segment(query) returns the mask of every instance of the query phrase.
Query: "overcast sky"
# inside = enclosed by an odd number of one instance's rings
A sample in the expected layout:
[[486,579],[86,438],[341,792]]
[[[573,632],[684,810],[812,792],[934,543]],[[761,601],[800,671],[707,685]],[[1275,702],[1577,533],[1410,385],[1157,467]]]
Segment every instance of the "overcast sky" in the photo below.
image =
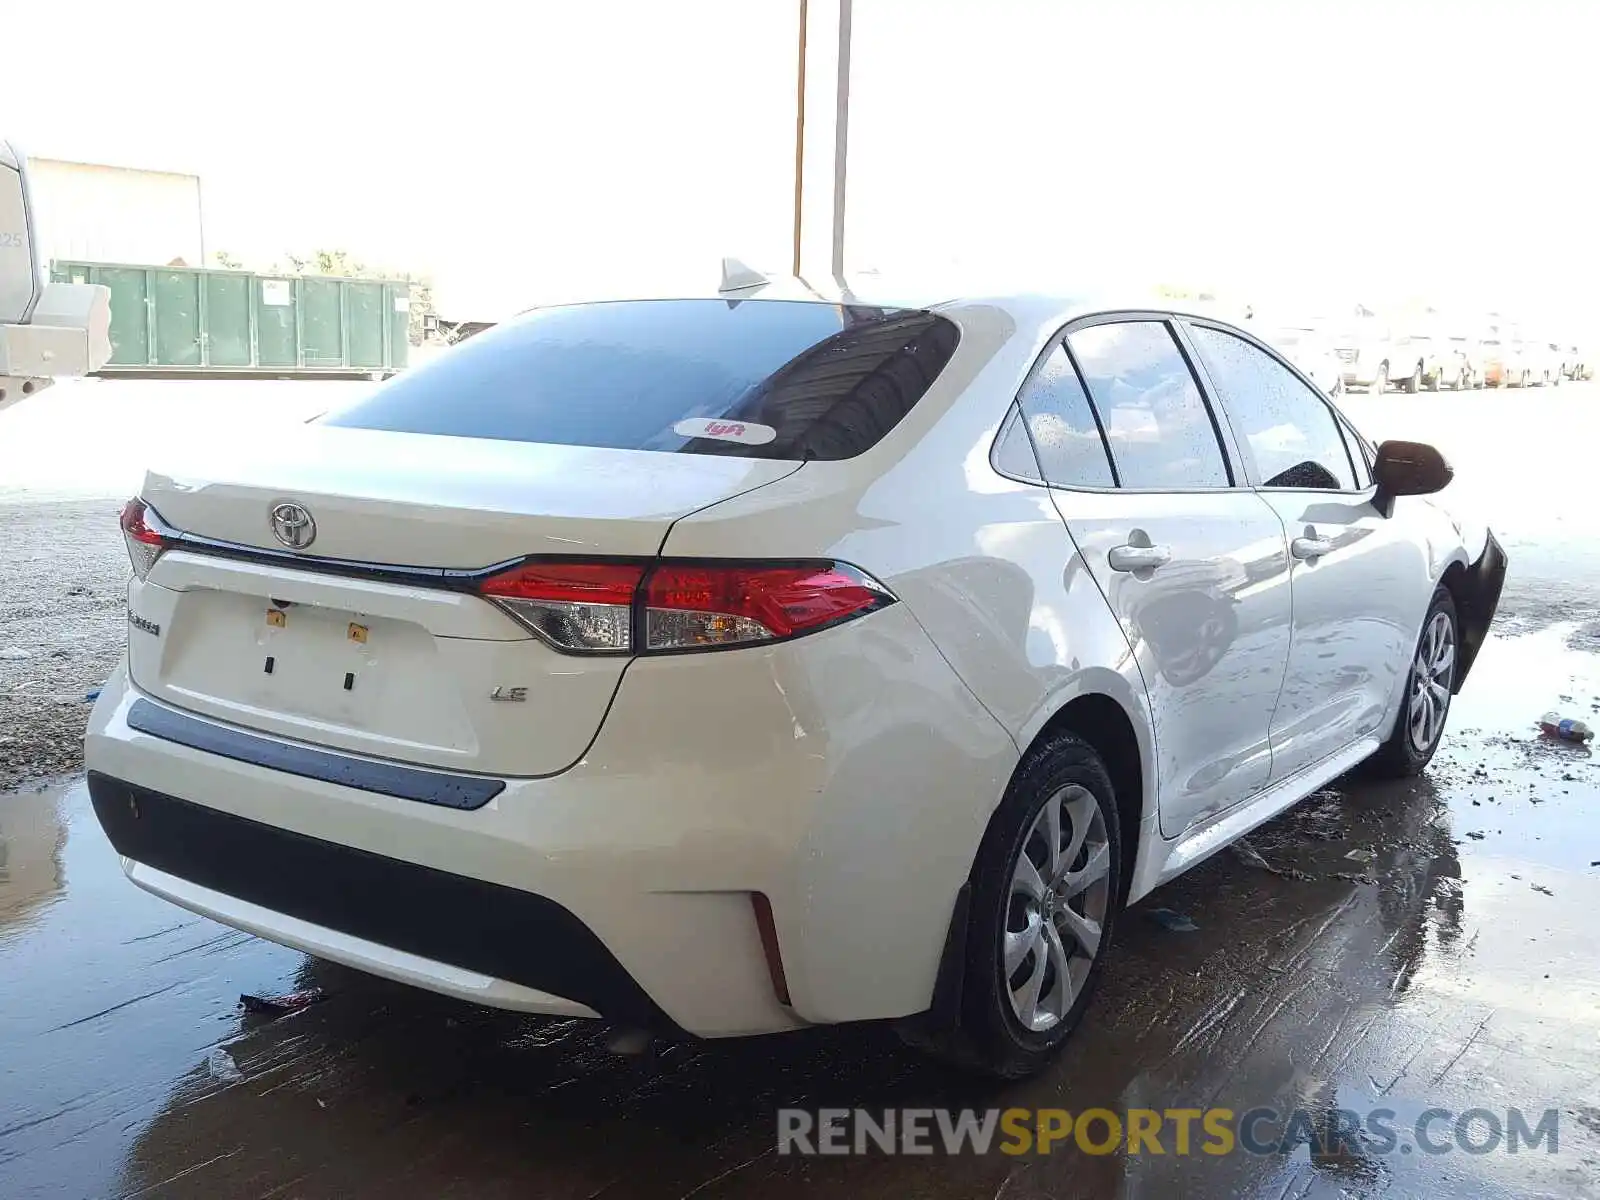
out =
[[[1600,35],[1600,5],[1583,0],[1270,0],[1056,0],[855,0],[848,260],[853,267],[998,275],[1056,288],[1164,281],[1325,302],[1421,295],[1459,306],[1600,317],[1588,291],[1600,265],[1593,185],[1599,101],[1587,76]],[[734,254],[777,267],[788,262],[797,0],[529,0],[508,6],[286,0],[242,9],[211,3],[19,0],[5,15],[8,58],[0,79],[0,126],[36,154],[199,172],[204,182],[208,245],[251,260],[338,246],[393,269],[433,270],[443,283],[507,279],[531,298],[574,278],[609,277]]]

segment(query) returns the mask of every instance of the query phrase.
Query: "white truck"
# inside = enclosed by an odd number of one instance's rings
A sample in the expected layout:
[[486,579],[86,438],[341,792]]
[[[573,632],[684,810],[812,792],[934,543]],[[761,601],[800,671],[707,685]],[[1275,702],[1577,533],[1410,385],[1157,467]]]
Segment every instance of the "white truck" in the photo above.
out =
[[38,257],[37,220],[30,201],[25,157],[11,143],[0,136],[0,411],[60,379],[87,375],[101,368],[110,357],[110,292],[103,285],[48,283]]

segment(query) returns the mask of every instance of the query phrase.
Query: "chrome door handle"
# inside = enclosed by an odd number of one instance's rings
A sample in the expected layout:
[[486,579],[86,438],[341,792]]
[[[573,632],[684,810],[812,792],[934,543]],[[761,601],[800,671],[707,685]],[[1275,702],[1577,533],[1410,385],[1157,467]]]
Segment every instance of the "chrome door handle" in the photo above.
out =
[[1152,570],[1167,564],[1171,559],[1171,553],[1168,548],[1161,546],[1127,544],[1115,547],[1108,552],[1108,563],[1112,570],[1123,572],[1136,572],[1142,570]]
[[1321,538],[1305,537],[1299,537],[1292,540],[1291,545],[1291,551],[1295,558],[1303,560],[1313,560],[1331,553],[1334,547],[1330,541]]

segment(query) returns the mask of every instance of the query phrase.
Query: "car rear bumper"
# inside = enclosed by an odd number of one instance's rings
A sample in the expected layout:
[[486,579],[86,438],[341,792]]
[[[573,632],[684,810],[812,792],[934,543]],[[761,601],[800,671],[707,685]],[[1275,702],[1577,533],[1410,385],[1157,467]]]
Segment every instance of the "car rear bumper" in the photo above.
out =
[[[116,672],[96,705],[85,746],[95,810],[133,881],[182,905],[291,946],[421,986],[499,1007],[585,1016],[709,1037],[769,1032],[815,1023],[904,1016],[928,1007],[954,901],[1017,758],[1016,745],[968,692],[900,604],[857,622],[773,648],[636,661],[593,745],[579,764],[555,777],[504,779],[504,789],[474,808],[430,799],[423,785],[410,797],[388,793],[371,760],[339,755],[362,770],[330,777],[327,763],[250,762],[260,735],[158,705]],[[771,910],[771,943],[760,924],[763,904]],[[152,708],[177,718],[153,727]]]
[[268,938],[293,939],[310,951],[347,959],[361,954],[379,974],[392,963],[456,993],[473,990],[460,976],[476,976],[486,997],[506,982],[527,993],[525,1006],[581,1014],[604,1013],[616,1021],[671,1032],[672,1024],[585,925],[563,907],[541,896],[302,835],[91,772],[87,781],[95,813],[134,882],[188,907],[200,907],[231,924],[246,919]]

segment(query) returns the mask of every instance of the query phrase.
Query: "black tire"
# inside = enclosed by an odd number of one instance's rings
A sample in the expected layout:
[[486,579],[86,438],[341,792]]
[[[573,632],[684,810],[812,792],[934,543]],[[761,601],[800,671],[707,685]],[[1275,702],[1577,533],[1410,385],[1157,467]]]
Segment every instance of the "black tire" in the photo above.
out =
[[1408,394],[1416,394],[1419,390],[1420,383],[1422,378],[1422,366],[1418,364],[1411,375],[1402,383],[1402,390]]
[[[1437,588],[1422,624],[1409,668],[1400,710],[1386,740],[1366,764],[1370,773],[1381,777],[1400,778],[1417,775],[1426,767],[1442,742],[1455,682],[1460,650],[1459,624],[1455,604],[1449,591],[1442,586]],[[1411,720],[1412,702],[1417,687],[1419,660],[1429,631],[1440,613],[1447,616],[1452,657],[1448,680],[1443,684],[1446,692],[1443,711],[1438,718],[1438,726],[1428,743],[1420,746]]]
[[1388,369],[1387,364],[1382,364],[1379,369],[1378,375],[1368,389],[1371,394],[1382,394],[1387,390],[1388,380]]
[[1442,389],[1442,371],[1431,375],[1424,376],[1423,384],[1426,389],[1431,392],[1436,392]]
[[[1018,770],[988,828],[974,865],[962,997],[961,1027],[953,1045],[935,1047],[964,1067],[1004,1078],[1021,1078],[1043,1069],[1068,1038],[1091,1000],[1107,955],[1122,897],[1121,861],[1122,839],[1113,786],[1101,758],[1089,744],[1070,732],[1059,732],[1034,749]],[[1098,948],[1070,1005],[1054,1026],[1040,1033],[1024,1027],[1018,1017],[1004,983],[1002,953],[1008,919],[1014,919],[1012,877],[1020,856],[1027,851],[1035,820],[1048,801],[1072,785],[1083,788],[1092,798],[1103,826],[1109,857],[1105,906]]]

